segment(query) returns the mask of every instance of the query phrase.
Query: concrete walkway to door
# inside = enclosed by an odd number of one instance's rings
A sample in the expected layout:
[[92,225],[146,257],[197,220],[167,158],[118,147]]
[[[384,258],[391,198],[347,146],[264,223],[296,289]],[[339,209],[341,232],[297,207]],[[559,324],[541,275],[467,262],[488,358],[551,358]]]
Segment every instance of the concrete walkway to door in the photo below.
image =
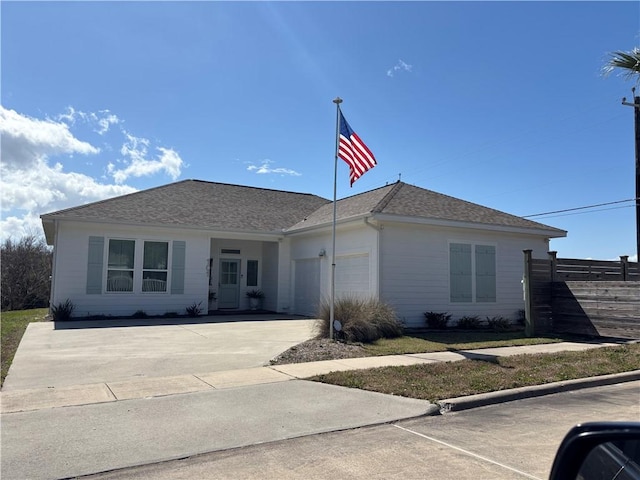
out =
[[159,319],[80,321],[57,324],[51,322],[31,323],[26,330],[2,389],[5,392],[27,389],[51,388],[104,382],[173,376],[203,372],[225,371],[263,366],[272,358],[291,347],[312,337],[315,320],[298,317],[271,314],[243,316],[212,316],[193,319]]

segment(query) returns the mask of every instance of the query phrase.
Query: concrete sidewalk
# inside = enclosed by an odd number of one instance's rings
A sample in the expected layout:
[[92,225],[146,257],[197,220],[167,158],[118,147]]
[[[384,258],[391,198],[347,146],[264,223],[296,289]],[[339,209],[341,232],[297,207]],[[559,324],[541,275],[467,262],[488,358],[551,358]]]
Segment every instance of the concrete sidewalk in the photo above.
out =
[[[2,436],[1,470],[3,479],[46,479],[69,478],[138,465],[144,465],[246,446],[439,414],[442,407],[425,401],[306,381],[299,379],[331,371],[438,362],[526,353],[538,353],[596,348],[616,344],[562,343],[522,347],[510,347],[467,351],[373,357],[209,372],[205,373],[66,386],[55,388],[5,391],[1,392],[2,418],[0,425]],[[640,378],[640,370],[621,376],[610,376],[609,384]],[[586,382],[602,381],[601,376]],[[489,398],[493,404],[501,399]]]
[[[202,392],[246,386],[267,384],[307,378],[331,372],[382,367],[457,361],[472,358],[486,359],[493,357],[566,351],[577,351],[616,345],[616,343],[584,343],[563,342],[559,343],[512,347],[504,347],[452,352],[441,352],[356,358],[271,366],[171,376],[145,378],[123,381],[115,381],[47,388],[4,391],[0,393],[2,414],[51,408],[74,406]],[[462,401],[456,408],[455,401],[450,399],[443,402],[443,408],[449,410],[462,408]],[[625,374],[624,378],[635,379],[638,372]],[[486,401],[497,402],[497,397],[488,395]],[[612,383],[603,377],[599,384]],[[567,389],[571,385],[568,381],[563,383]],[[468,401],[463,405],[476,405]]]

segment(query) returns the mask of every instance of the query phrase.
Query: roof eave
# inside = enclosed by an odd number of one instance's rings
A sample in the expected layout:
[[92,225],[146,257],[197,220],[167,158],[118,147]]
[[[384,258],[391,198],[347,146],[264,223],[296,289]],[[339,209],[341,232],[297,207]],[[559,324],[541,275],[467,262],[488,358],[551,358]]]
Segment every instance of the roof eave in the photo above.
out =
[[[53,228],[54,223],[61,221],[95,224],[123,225],[136,227],[153,228],[161,228],[200,231],[211,235],[215,235],[219,238],[235,238],[248,235],[255,237],[262,237],[265,239],[276,240],[284,238],[283,230],[271,231],[231,229],[227,229],[220,227],[214,227],[198,225],[160,223],[143,223],[130,221],[111,219],[92,219],[47,215],[40,215],[45,229],[45,234],[47,234],[47,229],[46,224]],[[47,235],[47,240],[49,243],[49,238]],[[53,236],[50,240],[53,241]]]

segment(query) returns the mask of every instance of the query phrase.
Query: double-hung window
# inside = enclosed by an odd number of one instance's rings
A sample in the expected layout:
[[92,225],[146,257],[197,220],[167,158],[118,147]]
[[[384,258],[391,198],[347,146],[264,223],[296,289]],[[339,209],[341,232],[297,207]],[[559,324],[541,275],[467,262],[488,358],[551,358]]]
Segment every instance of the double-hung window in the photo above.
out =
[[168,242],[146,241],[144,243],[143,261],[142,282],[142,292],[167,292],[168,266]]
[[451,243],[449,247],[450,265],[450,302],[496,302],[496,247],[489,245],[476,245],[456,243]]
[[107,292],[133,292],[135,249],[135,241],[131,240],[109,239],[107,277]]

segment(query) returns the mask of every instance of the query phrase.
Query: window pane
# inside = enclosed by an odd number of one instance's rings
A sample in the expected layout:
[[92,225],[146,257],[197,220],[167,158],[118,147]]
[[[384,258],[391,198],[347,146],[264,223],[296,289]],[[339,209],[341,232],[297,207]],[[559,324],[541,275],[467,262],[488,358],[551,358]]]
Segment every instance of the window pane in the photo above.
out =
[[258,286],[258,260],[249,260],[247,263],[247,286]]
[[167,272],[148,271],[144,271],[143,273],[142,292],[167,292]]
[[107,274],[107,291],[112,292],[133,292],[133,271],[115,270],[109,270]]
[[135,241],[129,240],[115,240],[109,240],[109,246],[108,267],[112,268],[133,269],[134,265],[134,261]]
[[166,270],[168,261],[168,242],[144,242],[144,251],[143,268],[147,269]]

